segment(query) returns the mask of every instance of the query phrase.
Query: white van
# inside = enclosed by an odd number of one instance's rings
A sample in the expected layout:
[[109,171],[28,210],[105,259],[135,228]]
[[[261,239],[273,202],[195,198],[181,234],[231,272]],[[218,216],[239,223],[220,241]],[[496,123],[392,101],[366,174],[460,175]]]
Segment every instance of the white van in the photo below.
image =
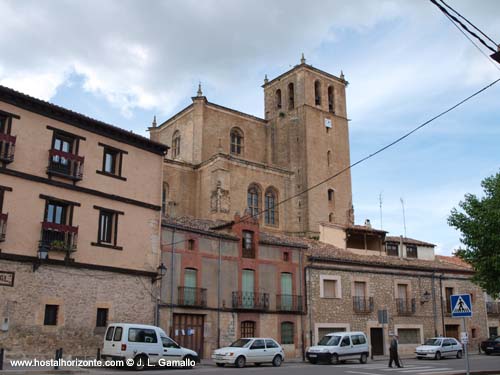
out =
[[326,362],[336,364],[340,361],[351,359],[358,359],[362,364],[366,363],[369,353],[369,348],[366,336],[363,332],[336,332],[327,334],[319,341],[317,345],[309,348],[306,353],[306,357],[310,363],[315,364],[319,362]]
[[130,366],[137,370],[142,370],[149,366],[166,365],[167,361],[183,361],[187,364],[200,361],[198,355],[195,351],[179,346],[176,342],[169,338],[161,328],[154,326],[137,324],[119,323],[109,324],[104,338],[104,343],[101,358],[104,360],[123,360],[125,365]]

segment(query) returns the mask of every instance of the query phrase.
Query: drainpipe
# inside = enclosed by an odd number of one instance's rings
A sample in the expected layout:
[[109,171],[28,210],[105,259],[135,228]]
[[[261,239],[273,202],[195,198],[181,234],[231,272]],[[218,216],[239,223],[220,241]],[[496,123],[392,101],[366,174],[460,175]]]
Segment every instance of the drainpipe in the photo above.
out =
[[431,292],[433,307],[433,313],[434,331],[434,335],[437,336],[438,336],[437,329],[437,303],[436,299],[435,282],[435,271],[433,271],[432,276],[432,288]]
[[305,279],[307,279],[305,291],[307,304],[307,313],[309,317],[309,334],[310,338],[309,342],[310,346],[313,346],[312,323],[312,312],[310,308],[311,304],[310,298],[310,294],[311,294],[309,289],[311,284],[311,276],[309,270],[309,266],[304,267]]
[[440,292],[441,310],[442,329],[442,334],[444,337],[445,333],[445,328],[444,311],[444,307],[442,291],[442,282],[443,274],[439,275]]
[[[299,279],[300,291],[300,295],[305,297],[304,294],[303,285],[302,264],[302,256],[303,258],[302,250],[299,250]],[[302,358],[304,362],[305,360],[305,356],[304,337],[304,333],[305,335],[304,328],[304,315],[305,314],[301,313],[301,343]],[[303,303],[302,300],[301,303]]]
[[175,228],[172,229],[171,250],[171,277],[170,284],[171,282],[170,289],[170,327],[171,337],[174,336],[173,325],[173,303],[174,281],[174,276],[175,270],[174,261],[174,257],[175,241],[174,243],[175,235]]
[[219,237],[218,256],[218,267],[217,296],[217,348],[221,348],[220,339],[220,335],[221,331],[220,326],[220,320],[221,298],[221,240]]

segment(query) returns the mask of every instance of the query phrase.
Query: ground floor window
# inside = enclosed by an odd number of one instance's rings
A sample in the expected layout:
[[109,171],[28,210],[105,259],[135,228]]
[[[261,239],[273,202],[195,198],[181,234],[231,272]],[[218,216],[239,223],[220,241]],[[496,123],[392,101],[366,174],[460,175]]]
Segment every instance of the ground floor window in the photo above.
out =
[[498,336],[498,327],[489,327],[489,335],[490,337],[495,336],[495,337]]
[[57,325],[58,315],[58,310],[59,306],[57,305],[53,305],[47,304],[45,306],[44,325]]
[[418,328],[401,328],[397,330],[399,338],[399,343],[402,344],[421,344],[421,340],[420,329]]
[[245,321],[241,322],[241,336],[242,338],[249,337],[255,337],[255,322],[253,321]]
[[291,322],[282,322],[281,325],[281,344],[293,344],[294,342],[294,324]]
[[107,326],[108,318],[108,311],[110,311],[106,308],[97,308],[96,327],[105,327]]

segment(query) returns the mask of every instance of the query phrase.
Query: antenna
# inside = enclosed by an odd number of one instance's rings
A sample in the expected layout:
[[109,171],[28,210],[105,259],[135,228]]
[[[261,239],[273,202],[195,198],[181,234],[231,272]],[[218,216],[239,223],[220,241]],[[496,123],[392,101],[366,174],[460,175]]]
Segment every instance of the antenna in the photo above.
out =
[[380,215],[380,229],[383,229],[382,212],[382,205],[383,201],[382,196],[382,192],[380,192],[379,195],[379,199]]
[[404,231],[404,235],[405,239],[407,237],[406,230],[406,226],[405,213],[405,209],[404,202],[403,198],[400,198],[401,204],[402,204],[403,216]]

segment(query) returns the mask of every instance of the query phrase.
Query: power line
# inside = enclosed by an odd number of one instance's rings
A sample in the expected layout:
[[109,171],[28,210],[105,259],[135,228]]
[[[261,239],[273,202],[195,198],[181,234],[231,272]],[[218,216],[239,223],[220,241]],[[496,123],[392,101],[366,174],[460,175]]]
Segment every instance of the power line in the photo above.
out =
[[468,27],[457,18],[453,15],[449,13],[446,9],[435,0],[429,0],[434,4],[446,15],[461,26],[466,31],[473,36],[487,48],[489,49],[494,53],[498,52],[496,51],[498,50],[494,49],[498,46],[493,42],[495,44],[495,48],[494,48],[493,48],[486,43],[483,39],[474,32],[470,30],[469,29]]

